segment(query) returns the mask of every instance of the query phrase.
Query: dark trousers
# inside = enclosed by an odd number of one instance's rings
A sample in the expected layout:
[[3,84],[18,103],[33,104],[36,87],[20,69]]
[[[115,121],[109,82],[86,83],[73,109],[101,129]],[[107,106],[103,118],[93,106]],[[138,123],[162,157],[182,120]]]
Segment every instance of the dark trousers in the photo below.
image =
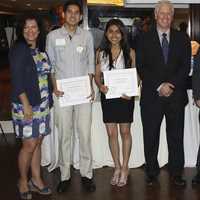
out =
[[143,102],[141,105],[141,115],[143,127],[144,147],[145,156],[146,162],[146,172],[148,176],[157,176],[159,173],[159,166],[157,158],[158,154],[159,143],[160,135],[160,128],[164,115],[166,120],[166,132],[169,156],[168,157],[168,167],[171,175],[181,175],[184,167],[184,154],[183,143],[184,121],[184,106],[176,105],[163,97],[158,99],[154,103],[150,104],[149,102]]

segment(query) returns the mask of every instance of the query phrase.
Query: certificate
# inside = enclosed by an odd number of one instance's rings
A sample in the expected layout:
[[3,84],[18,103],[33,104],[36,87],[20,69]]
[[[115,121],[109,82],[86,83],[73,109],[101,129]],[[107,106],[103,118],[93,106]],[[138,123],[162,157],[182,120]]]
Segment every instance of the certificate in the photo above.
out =
[[129,68],[127,69],[113,70],[109,71],[105,71],[103,72],[104,78],[104,84],[108,87],[108,91],[106,94],[106,99],[118,98],[122,96],[123,94],[129,96],[137,96],[139,95],[139,91],[137,77],[137,73],[136,68]]
[[67,79],[57,80],[57,84],[58,90],[65,92],[63,93],[65,94],[61,97],[59,97],[59,103],[61,107],[86,103],[90,103],[90,99],[86,97],[90,96],[91,92],[91,89],[89,76],[80,76],[82,77],[69,78]]

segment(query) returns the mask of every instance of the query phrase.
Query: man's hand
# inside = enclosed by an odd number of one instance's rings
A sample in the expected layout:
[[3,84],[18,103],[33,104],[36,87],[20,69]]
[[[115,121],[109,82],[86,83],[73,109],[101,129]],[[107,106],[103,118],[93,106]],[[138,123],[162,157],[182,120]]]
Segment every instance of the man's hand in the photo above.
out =
[[167,82],[164,82],[164,84],[163,82],[159,91],[159,96],[169,97],[173,92],[173,91],[175,88],[176,87],[172,84]]

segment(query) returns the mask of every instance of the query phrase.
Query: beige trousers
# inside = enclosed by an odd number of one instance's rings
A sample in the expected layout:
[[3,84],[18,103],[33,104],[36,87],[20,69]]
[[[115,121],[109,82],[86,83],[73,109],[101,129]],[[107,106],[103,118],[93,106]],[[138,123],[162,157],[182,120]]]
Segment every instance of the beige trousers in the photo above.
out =
[[71,147],[72,135],[74,131],[75,126],[78,134],[79,140],[79,159],[80,173],[82,177],[92,178],[93,174],[92,173],[92,159],[91,142],[91,138],[92,106],[90,103],[72,106],[64,107],[63,108],[59,107],[57,99],[56,98],[54,102],[55,110],[55,124],[58,128],[59,142],[59,164],[61,175],[61,181],[67,180],[70,178],[71,152]]

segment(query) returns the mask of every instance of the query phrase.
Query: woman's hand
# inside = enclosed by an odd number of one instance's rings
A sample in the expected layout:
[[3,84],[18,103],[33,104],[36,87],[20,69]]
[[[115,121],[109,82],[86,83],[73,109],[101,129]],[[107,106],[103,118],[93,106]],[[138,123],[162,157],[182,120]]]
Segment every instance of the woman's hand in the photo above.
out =
[[198,108],[199,107],[200,109],[200,100],[196,100],[195,102]]
[[33,114],[32,107],[31,105],[24,105],[24,119],[27,120],[31,120],[33,118]]
[[125,95],[127,94],[122,94],[121,98],[127,100],[131,100],[132,97]]
[[23,94],[22,92],[19,96],[19,98],[23,106],[24,121],[25,120],[30,120],[34,117],[33,116],[32,106],[31,106],[27,96],[25,92]]
[[54,93],[56,97],[62,97],[64,94],[64,92],[57,89],[54,89],[53,92]]
[[104,85],[101,85],[99,88],[102,93],[106,94],[108,91],[108,87]]

